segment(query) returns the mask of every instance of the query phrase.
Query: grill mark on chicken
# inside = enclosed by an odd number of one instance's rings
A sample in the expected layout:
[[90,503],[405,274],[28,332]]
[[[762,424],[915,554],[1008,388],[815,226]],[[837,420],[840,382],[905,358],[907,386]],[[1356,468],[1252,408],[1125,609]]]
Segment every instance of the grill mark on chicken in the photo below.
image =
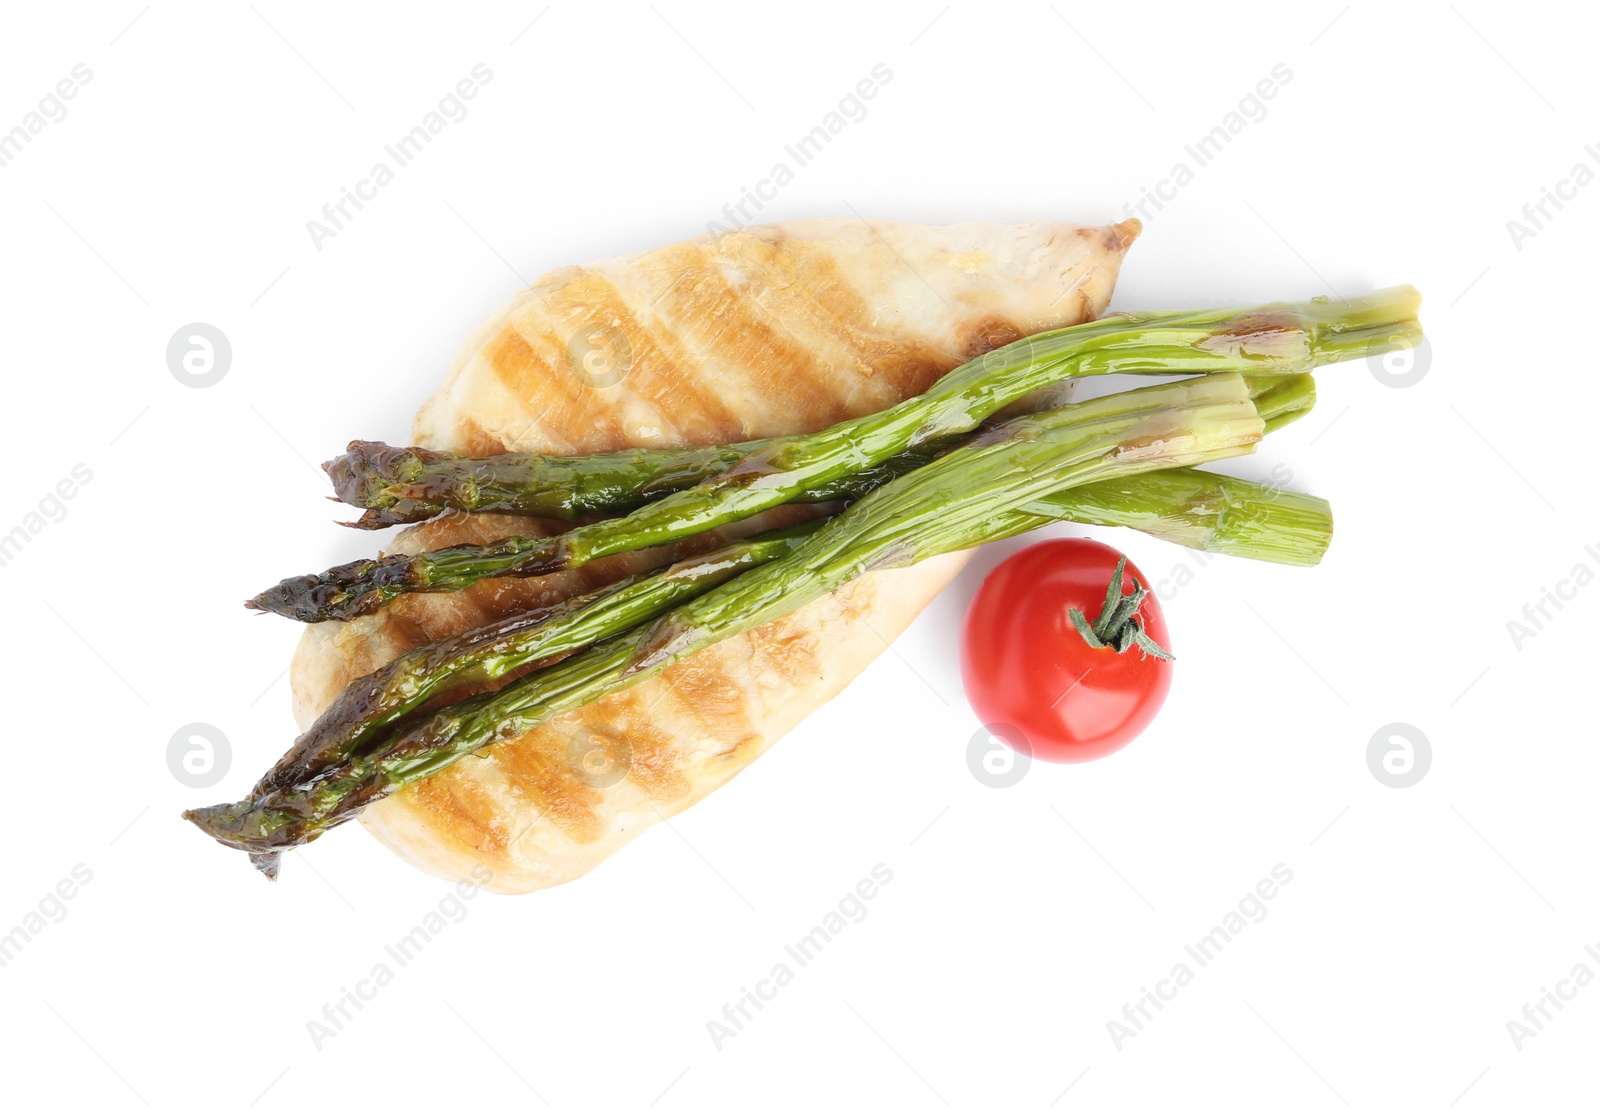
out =
[[644,700],[631,691],[626,697],[617,699],[603,716],[592,716],[588,723],[588,730],[606,740],[607,756],[624,766],[626,779],[653,802],[666,802],[681,798],[690,792],[690,785],[681,768],[680,746],[677,740],[657,724],[657,695]]
[[604,792],[584,779],[569,763],[569,746],[582,723],[557,719],[539,727],[514,741],[493,747],[493,755],[505,780],[535,803],[544,819],[573,841],[581,844],[599,838],[604,826],[596,811],[604,797]]
[[[651,314],[651,321],[642,321],[619,289],[600,275],[585,271],[581,279],[567,283],[550,295],[552,306],[575,322],[574,335],[623,346],[626,352],[612,352],[624,376],[612,387],[604,387],[599,399],[613,410],[628,417],[624,422],[634,443],[691,444],[724,442],[739,432],[736,416],[721,396],[702,385],[703,377],[692,373],[696,362],[685,354],[671,333],[657,327],[652,305],[640,306],[640,312]],[[640,437],[637,430],[655,427],[657,435]]]
[[[660,443],[687,444],[726,443],[746,438],[746,425],[735,397],[711,380],[695,355],[673,328],[674,292],[700,275],[707,265],[706,251],[700,244],[679,244],[660,252],[642,281],[641,295],[648,298],[635,315],[648,318],[647,345],[642,354],[636,350],[634,371],[624,382],[622,388],[647,393],[656,406],[663,430],[670,432]],[[619,299],[625,302],[627,296],[618,290]]]
[[837,338],[835,342],[850,352],[851,387],[840,395],[841,403],[852,413],[873,412],[925,390],[934,381],[962,361],[956,355],[887,327],[849,284],[836,262],[809,244],[782,235],[771,239],[750,235],[743,242],[763,244],[771,248],[770,263],[783,280],[771,282],[767,295],[774,314],[808,314],[817,336]]
[[[506,863],[510,845],[517,832],[508,829],[493,782],[457,778],[441,784],[434,778],[420,781],[408,789],[415,794],[420,806],[459,836],[467,838],[473,847],[499,865]],[[533,810],[528,821],[540,811]]]
[[586,442],[611,442],[627,434],[613,406],[596,406],[590,396],[599,393],[574,373],[568,344],[584,322],[556,319],[547,293],[529,300],[493,339],[485,353],[491,368],[510,396],[524,400],[525,425],[572,430],[558,450],[570,453],[590,450]]
[[[795,420],[824,427],[838,419],[842,403],[823,386],[816,356],[790,335],[777,330],[727,278],[710,253],[703,248],[701,265],[667,294],[662,307],[680,322],[680,336],[702,374],[721,396],[732,399],[743,420],[743,436],[759,436]],[[763,281],[758,262],[751,260],[749,282]],[[741,255],[734,267],[747,265]]]
[[672,668],[670,697],[677,701],[679,713],[690,717],[699,724],[703,736],[725,745],[749,732],[748,719],[744,709],[745,684],[710,658],[703,660],[691,657]]
[[722,238],[714,248],[724,268],[744,272],[741,292],[749,291],[746,302],[774,331],[788,336],[795,345],[809,346],[812,371],[840,417],[884,407],[873,403],[889,385],[881,380],[876,382],[874,352],[886,348],[884,337],[864,313],[861,298],[837,295],[846,288],[844,277],[834,262],[812,246],[786,235],[741,235]]

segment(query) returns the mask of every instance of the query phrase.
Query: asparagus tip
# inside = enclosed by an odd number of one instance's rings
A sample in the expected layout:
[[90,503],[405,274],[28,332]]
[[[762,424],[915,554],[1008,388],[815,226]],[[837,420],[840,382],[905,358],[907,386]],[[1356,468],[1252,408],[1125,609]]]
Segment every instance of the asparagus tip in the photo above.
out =
[[385,602],[397,583],[405,582],[410,557],[398,555],[375,560],[358,560],[332,568],[321,574],[310,574],[287,578],[246,602],[247,608],[265,611],[309,623],[331,620],[348,621],[373,611]]
[[272,851],[265,853],[249,853],[249,859],[255,867],[267,880],[275,882],[278,878],[281,865],[282,851]]

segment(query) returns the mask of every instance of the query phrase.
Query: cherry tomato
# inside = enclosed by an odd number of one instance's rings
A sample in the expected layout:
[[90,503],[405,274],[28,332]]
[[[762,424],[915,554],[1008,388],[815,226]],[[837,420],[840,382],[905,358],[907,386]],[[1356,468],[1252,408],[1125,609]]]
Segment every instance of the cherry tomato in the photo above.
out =
[[[1007,558],[984,581],[967,611],[962,634],[961,665],[964,687],[973,709],[1000,739],[1042,760],[1081,763],[1121,749],[1148,726],[1164,702],[1171,685],[1172,664],[1167,628],[1156,599],[1147,593],[1149,581],[1115,549],[1088,539],[1062,539],[1035,544]],[[1112,583],[1119,582],[1113,609],[1124,613],[1103,614]]]

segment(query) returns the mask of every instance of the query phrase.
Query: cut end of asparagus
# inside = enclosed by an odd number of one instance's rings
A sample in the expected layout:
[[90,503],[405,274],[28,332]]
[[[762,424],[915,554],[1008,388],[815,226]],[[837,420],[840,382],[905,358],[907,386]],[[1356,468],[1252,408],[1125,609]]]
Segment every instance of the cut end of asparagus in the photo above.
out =
[[1399,286],[1347,299],[1320,297],[1301,303],[1281,303],[1243,311],[1221,323],[1195,347],[1252,363],[1252,373],[1297,372],[1339,361],[1369,357],[1416,346],[1423,334],[1417,319],[1421,294],[1412,286]]
[[1304,314],[1311,331],[1315,366],[1344,360],[1364,358],[1416,347],[1424,337],[1418,318],[1421,294],[1414,286],[1404,285],[1377,291],[1347,299],[1322,297],[1309,302]]
[[1226,487],[1213,531],[1204,546],[1206,551],[1234,555],[1243,555],[1254,559],[1295,566],[1314,566],[1321,561],[1331,541],[1333,526],[1331,506],[1325,499],[1302,493],[1275,489],[1269,497],[1230,499]]
[[1088,525],[1133,528],[1160,539],[1200,551],[1219,552],[1243,558],[1307,566],[1317,563],[1331,539],[1331,511],[1324,500],[1255,482],[1188,468],[1147,472],[1133,481],[1121,478],[1055,492],[1022,508],[1047,520],[1069,520]]
[[1145,459],[1169,467],[1176,463],[1184,466],[1249,453],[1265,433],[1265,425],[1251,396],[1251,382],[1238,374],[1226,373],[1185,380],[1181,383],[1128,392],[1128,400],[1181,386],[1189,409],[1160,409],[1139,422],[1109,457],[1120,464],[1136,464]]

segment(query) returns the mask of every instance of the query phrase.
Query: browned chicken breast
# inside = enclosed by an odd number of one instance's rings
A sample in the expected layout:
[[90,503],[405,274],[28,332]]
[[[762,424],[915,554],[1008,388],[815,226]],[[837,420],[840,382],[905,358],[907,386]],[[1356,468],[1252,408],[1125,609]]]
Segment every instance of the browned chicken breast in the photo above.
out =
[[[1011,227],[972,223],[944,227],[825,219],[750,228],[552,273],[518,296],[466,344],[437,394],[417,414],[415,444],[482,455],[507,450],[567,453],[728,441],[813,431],[914,396],[959,363],[1024,335],[1091,319],[1104,311],[1138,222],[1092,228],[1047,221]],[[641,832],[723,785],[802,718],[844,688],[960,569],[962,553],[872,574],[779,620],[711,647],[656,676],[462,762],[367,809],[361,820],[377,838],[419,868],[453,880],[475,876],[496,892],[527,892],[582,876]],[[661,551],[623,555],[541,579],[485,581],[461,593],[409,595],[369,618],[308,628],[291,670],[297,720],[305,729],[346,684],[414,647],[528,607],[596,587],[672,555]],[[457,515],[403,531],[389,550],[406,552],[557,530],[556,524],[515,517]],[[741,526],[749,532],[801,511],[787,508]]]

